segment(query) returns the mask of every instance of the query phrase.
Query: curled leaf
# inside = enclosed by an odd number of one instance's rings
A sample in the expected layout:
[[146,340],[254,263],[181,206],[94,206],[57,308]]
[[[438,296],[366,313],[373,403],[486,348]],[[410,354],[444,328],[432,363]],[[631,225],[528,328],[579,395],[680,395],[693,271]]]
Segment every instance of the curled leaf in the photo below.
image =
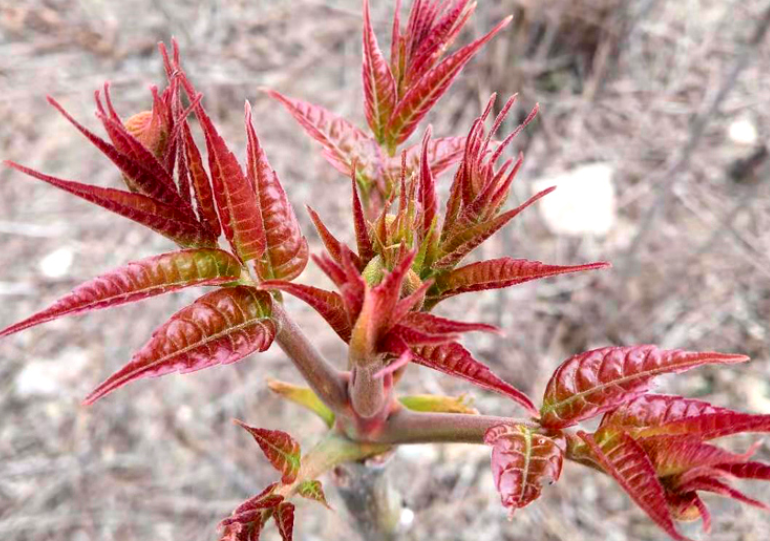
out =
[[557,481],[561,473],[563,461],[563,452],[553,440],[543,435],[533,432],[530,428],[520,425],[509,426],[505,425],[490,428],[485,435],[485,443],[492,446],[492,469],[496,487],[501,496],[503,505],[512,511],[526,506],[540,496],[543,484]]
[[308,387],[303,387],[270,378],[268,380],[268,388],[282,397],[303,407],[318,415],[326,424],[330,428],[334,425],[335,416],[333,412],[323,403],[313,390]]

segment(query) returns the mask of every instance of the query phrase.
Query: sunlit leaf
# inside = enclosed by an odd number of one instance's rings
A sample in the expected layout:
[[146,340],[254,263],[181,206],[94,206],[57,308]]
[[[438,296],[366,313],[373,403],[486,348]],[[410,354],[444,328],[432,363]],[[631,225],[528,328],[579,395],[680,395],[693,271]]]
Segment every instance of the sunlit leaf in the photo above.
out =
[[437,346],[422,346],[412,348],[415,356],[414,361],[418,364],[467,380],[477,386],[500,393],[510,398],[525,408],[532,414],[536,414],[537,410],[532,402],[525,394],[496,376],[488,367],[472,357],[469,351],[456,342]]
[[365,112],[368,123],[376,138],[380,143],[384,142],[384,130],[396,102],[396,89],[395,82],[389,66],[380,49],[371,22],[369,4],[368,0],[364,0],[363,43],[363,84],[365,99]]
[[175,207],[161,203],[145,195],[69,181],[43,174],[13,162],[4,160],[3,164],[85,200],[145,226],[184,247],[212,247],[216,245],[216,241],[209,230],[192,218],[182,213]]
[[0,332],[1,337],[62,317],[138,301],[142,299],[193,286],[222,284],[236,280],[241,276],[242,268],[238,261],[231,255],[224,251],[212,249],[193,249],[173,252],[136,261],[104,274],[79,286],[48,308]]
[[268,293],[244,286],[216,290],[203,296],[178,312],[154,332],[152,338],[134,357],[130,362],[100,385],[85,400],[85,404],[90,404],[121,386],[139,378],[159,376],[175,372],[186,373],[221,364],[229,364],[242,359],[255,351],[264,351],[271,345],[276,333],[276,327],[271,318],[271,300]]
[[627,434],[617,438],[612,439],[609,445],[605,446],[599,444],[592,435],[581,431],[577,433],[590,448],[596,460],[606,472],[613,477],[639,507],[668,534],[677,541],[689,541],[685,537],[678,533],[667,505],[664,487],[658,479],[653,465],[642,447]]
[[561,428],[573,425],[580,421],[612,409],[634,398],[649,389],[654,377],[666,373],[677,373],[708,364],[732,364],[748,361],[747,356],[707,352],[703,353],[675,350],[660,350],[654,346],[635,346],[631,347],[606,347],[578,354],[565,361],[554,373],[547,385],[541,410],[541,423],[550,428]]
[[308,387],[298,386],[288,383],[270,378],[268,380],[268,388],[282,397],[303,407],[318,415],[326,424],[330,428],[334,425],[335,416],[333,412],[323,403],[313,390]]
[[266,240],[266,249],[263,257],[257,260],[256,267],[261,279],[278,279],[291,280],[297,277],[304,269],[308,260],[308,246],[299,226],[296,216],[277,175],[270,165],[253,127],[250,104],[246,103],[246,127],[248,139],[248,175],[258,194]]
[[282,431],[257,428],[236,420],[236,423],[250,433],[274,468],[282,473],[282,484],[289,484],[295,481],[300,468],[300,446],[290,435]]

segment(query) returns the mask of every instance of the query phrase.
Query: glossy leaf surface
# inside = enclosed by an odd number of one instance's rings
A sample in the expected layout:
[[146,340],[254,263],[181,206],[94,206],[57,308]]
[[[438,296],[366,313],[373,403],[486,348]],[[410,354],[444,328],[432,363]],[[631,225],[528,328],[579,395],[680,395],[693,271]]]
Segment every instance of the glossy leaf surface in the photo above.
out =
[[558,481],[561,474],[563,459],[563,452],[553,440],[543,435],[535,433],[527,427],[519,425],[493,427],[486,432],[484,440],[486,444],[492,446],[492,469],[496,487],[501,496],[502,504],[512,511],[529,505],[540,496],[543,484]]
[[77,287],[68,295],[60,299],[50,307],[0,332],[1,337],[62,317],[138,301],[142,299],[193,286],[221,284],[239,279],[242,269],[240,263],[231,255],[224,251],[212,249],[195,249],[168,253],[133,262],[104,274]]
[[614,408],[648,390],[656,376],[666,373],[677,373],[708,364],[729,364],[747,361],[746,356],[715,353],[701,353],[676,350],[660,350],[654,346],[637,346],[633,347],[606,347],[578,354],[565,361],[554,373],[547,386],[541,410],[541,423],[550,428],[563,428]]
[[642,447],[627,434],[612,440],[610,445],[603,446],[598,443],[593,436],[584,432],[578,432],[578,436],[583,439],[590,449],[595,459],[608,474],[613,477],[639,507],[657,524],[673,538],[678,541],[689,541],[685,537],[678,533],[674,525],[672,517],[667,505],[665,491],[663,486],[658,479],[653,465]]
[[304,269],[308,260],[308,246],[299,226],[296,216],[277,175],[270,165],[253,127],[251,109],[247,101],[246,110],[246,126],[248,141],[248,175],[258,195],[266,241],[266,249],[263,257],[257,260],[257,269],[261,280],[278,279],[291,280],[297,277]]
[[290,435],[283,431],[258,428],[250,426],[240,421],[235,422],[250,433],[274,468],[282,474],[282,484],[289,484],[295,481],[300,468],[300,446]]
[[175,314],[171,319],[156,330],[150,340],[134,357],[130,362],[100,385],[86,398],[85,403],[90,404],[121,386],[139,378],[159,376],[175,372],[186,373],[221,364],[229,364],[237,361],[256,351],[264,351],[271,345],[276,333],[276,327],[271,318],[271,300],[269,294],[250,287],[239,286],[214,291],[205,295]]
[[474,358],[468,350],[458,343],[451,343],[437,346],[424,346],[412,348],[415,355],[415,363],[467,380],[477,386],[500,393],[510,398],[527,409],[530,413],[535,414],[537,410],[531,400],[522,392],[498,377],[486,366]]

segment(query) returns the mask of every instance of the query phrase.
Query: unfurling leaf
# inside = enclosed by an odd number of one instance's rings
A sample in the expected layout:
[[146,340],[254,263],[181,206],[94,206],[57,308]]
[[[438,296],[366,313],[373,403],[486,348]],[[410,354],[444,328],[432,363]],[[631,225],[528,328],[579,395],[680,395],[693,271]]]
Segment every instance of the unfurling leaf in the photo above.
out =
[[563,452],[553,440],[543,435],[535,433],[528,427],[521,425],[491,427],[485,434],[484,442],[492,447],[492,469],[496,487],[501,496],[503,505],[512,511],[526,506],[540,496],[543,484],[558,481],[561,473],[563,461]]
[[474,400],[469,395],[465,394],[456,397],[427,394],[400,396],[398,401],[409,410],[421,412],[456,413],[474,415],[478,415],[479,411],[472,406]]
[[512,18],[508,17],[502,21],[486,35],[459,50],[425,73],[405,94],[399,101],[394,110],[386,129],[389,136],[389,143],[394,146],[403,143],[413,132],[419,123],[439,99],[448,89],[457,75],[468,62],[492,37],[509,24]]
[[268,380],[268,388],[282,397],[303,407],[318,415],[326,424],[330,428],[334,425],[335,416],[333,412],[323,403],[313,390],[307,387],[302,387],[270,378]]
[[104,274],[77,287],[68,295],[59,300],[47,309],[36,314],[0,332],[1,337],[62,317],[138,301],[142,299],[193,286],[224,284],[239,279],[243,268],[234,257],[226,252],[214,249],[192,249],[168,253],[133,262]]
[[261,279],[278,279],[291,280],[300,275],[308,262],[308,246],[299,226],[296,216],[277,175],[270,165],[253,127],[250,105],[246,101],[246,127],[248,139],[248,176],[258,194],[266,240],[266,249],[262,258],[257,260],[256,268]]
[[396,85],[389,66],[380,49],[371,23],[370,16],[369,1],[365,0],[363,8],[364,12],[363,33],[363,83],[365,98],[365,110],[367,121],[378,142],[383,143],[386,135],[384,131],[396,102]]
[[250,433],[274,468],[282,473],[281,483],[289,484],[295,481],[300,468],[300,445],[290,435],[282,431],[263,429],[250,426],[236,419],[236,423]]
[[301,483],[296,492],[302,497],[319,502],[326,507],[330,509],[328,504],[320,481],[316,480],[309,480]]
[[472,357],[471,353],[461,345],[457,343],[450,343],[436,346],[422,346],[412,348],[415,356],[414,361],[418,364],[464,379],[480,387],[503,394],[524,407],[531,413],[536,415],[537,411],[533,403],[525,394],[496,376],[488,367]]
[[537,261],[507,258],[508,257],[470,264],[437,276],[433,287],[428,294],[428,302],[431,306],[445,299],[462,293],[507,287],[535,280],[562,274],[606,268],[611,265],[603,262],[581,265],[569,266],[547,265]]
[[702,353],[673,350],[660,350],[654,346],[636,346],[632,347],[606,347],[578,354],[565,361],[554,373],[547,385],[541,410],[541,423],[548,428],[561,428],[571,426],[583,420],[617,407],[647,391],[656,376],[666,373],[678,373],[707,364],[730,364],[748,361],[746,356],[706,352]]
[[606,473],[613,477],[641,509],[657,524],[673,538],[678,541],[690,541],[677,532],[670,512],[666,502],[665,489],[658,479],[654,466],[642,447],[632,438],[627,434],[623,433],[618,437],[611,439],[606,445],[602,445],[596,441],[592,435],[579,431],[578,435],[588,445],[594,458]]
[[181,128],[180,149],[184,159],[183,163],[189,176],[189,182],[192,186],[196,201],[199,218],[207,223],[213,232],[214,236],[218,238],[221,232],[221,226],[217,212],[209,176],[206,172],[200,152],[193,138],[188,122],[184,120]]
[[175,372],[186,373],[217,365],[234,363],[256,351],[264,351],[271,345],[276,333],[276,327],[271,318],[271,299],[268,293],[244,286],[215,290],[205,295],[172,316],[170,320],[154,331],[151,339],[134,357],[130,362],[100,385],[84,400],[87,405],[125,384],[138,378],[159,376]]
[[356,157],[363,154],[360,149],[364,148],[368,152],[370,147],[374,142],[359,129],[351,124],[346,120],[321,107],[299,100],[286,97],[274,90],[265,90],[269,95],[281,103],[310,136],[323,145],[324,149],[324,157],[336,168],[345,175],[351,174],[353,161]]
[[179,211],[176,207],[167,205],[145,195],[69,181],[43,174],[13,162],[4,160],[3,164],[85,200],[145,226],[184,247],[216,247],[216,240],[210,231],[194,219]]
[[294,521],[295,506],[288,502],[282,502],[276,509],[273,515],[275,521],[282,539],[282,541],[292,541],[293,537]]
[[232,513],[231,516],[225,519],[220,522],[220,527],[226,527],[232,524],[240,522],[244,523],[253,521],[255,517],[261,514],[263,510],[270,509],[278,506],[283,500],[283,496],[273,493],[278,486],[276,482],[267,487],[259,494],[250,498],[237,507]]
[[[260,258],[266,249],[265,231],[262,219],[259,200],[254,188],[247,178],[236,158],[216,129],[212,121],[199,103],[194,109],[204,133],[208,155],[209,166],[215,199],[224,233],[234,251],[243,262]],[[183,78],[190,99],[195,95],[195,91],[187,80]]]

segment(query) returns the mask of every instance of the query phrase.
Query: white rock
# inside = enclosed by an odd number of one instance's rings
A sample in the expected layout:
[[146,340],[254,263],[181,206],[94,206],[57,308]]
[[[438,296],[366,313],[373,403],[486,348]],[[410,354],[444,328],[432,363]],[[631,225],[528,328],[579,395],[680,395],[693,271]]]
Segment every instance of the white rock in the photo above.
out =
[[556,190],[539,201],[536,205],[549,230],[556,234],[576,236],[591,235],[603,236],[610,232],[616,221],[616,195],[613,180],[613,169],[608,163],[594,163],[576,168],[564,174],[537,180],[533,186],[535,193],[556,185]]
[[758,136],[757,128],[752,121],[746,118],[739,118],[730,123],[728,130],[728,137],[735,143],[741,145],[753,145],[757,142]]
[[46,255],[40,262],[39,267],[43,275],[50,278],[61,278],[67,274],[72,264],[74,257],[73,249],[66,247],[61,247]]
[[40,360],[29,362],[16,377],[15,381],[17,394],[22,397],[33,396],[44,396],[67,395],[72,394],[74,384],[76,384],[80,374],[90,361],[87,352],[80,348],[66,348],[57,358],[48,360]]

